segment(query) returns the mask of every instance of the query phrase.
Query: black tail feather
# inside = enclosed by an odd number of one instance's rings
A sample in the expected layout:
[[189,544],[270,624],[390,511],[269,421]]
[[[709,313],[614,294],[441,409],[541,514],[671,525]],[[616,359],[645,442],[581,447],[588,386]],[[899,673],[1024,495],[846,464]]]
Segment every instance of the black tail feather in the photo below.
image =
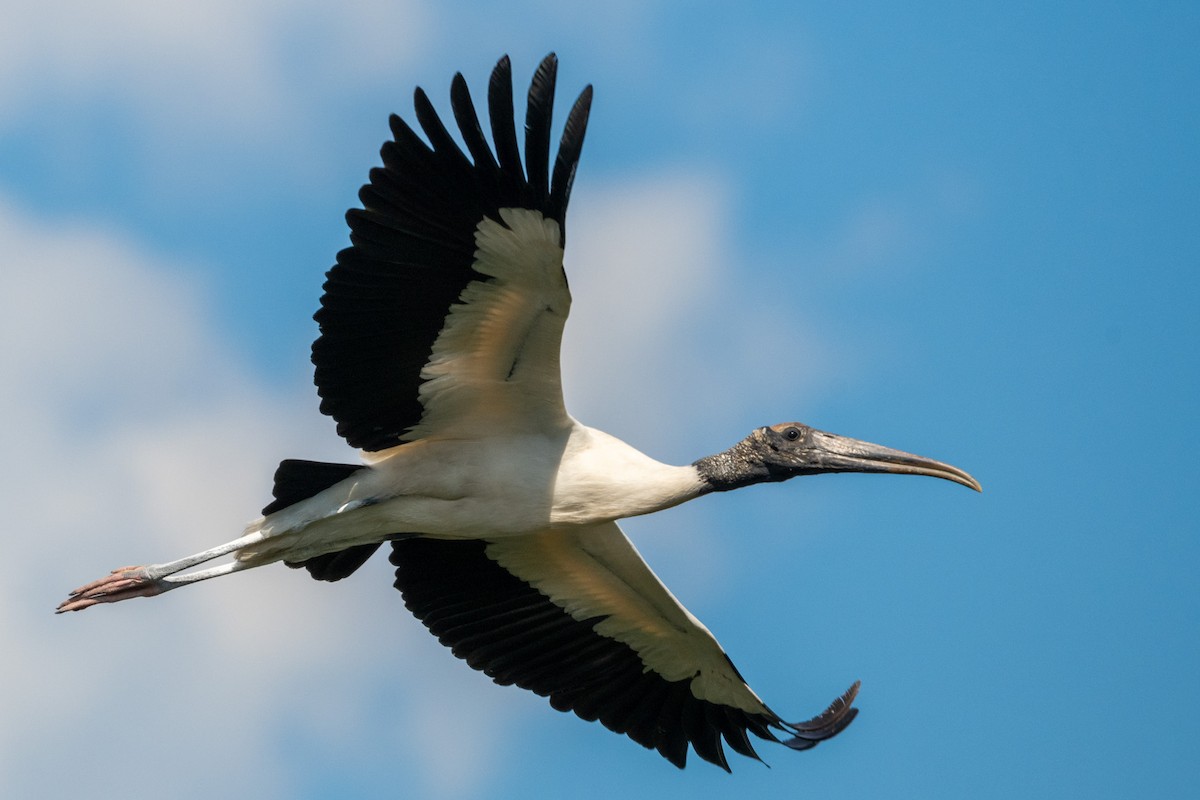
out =
[[[273,501],[262,510],[264,515],[272,514],[303,500],[307,499],[332,486],[366,467],[361,465],[353,465],[292,459],[281,461],[274,477]],[[367,544],[352,547],[342,551],[324,554],[302,562],[285,562],[291,568],[305,567],[316,580],[337,581],[350,575],[365,563],[378,548],[380,544]]]

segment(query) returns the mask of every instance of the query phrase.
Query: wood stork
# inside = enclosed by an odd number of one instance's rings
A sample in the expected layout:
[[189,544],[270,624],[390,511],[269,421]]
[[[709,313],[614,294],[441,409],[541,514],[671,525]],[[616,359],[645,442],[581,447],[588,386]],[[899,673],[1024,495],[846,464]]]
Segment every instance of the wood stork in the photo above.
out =
[[[619,528],[616,520],[662,510],[706,494],[817,473],[872,472],[926,475],[981,489],[971,475],[948,464],[790,423],[759,428],[729,449],[680,467],[660,463],[612,436],[578,423],[564,409],[559,370],[560,340],[571,302],[563,267],[564,219],[588,120],[593,88],[586,86],[568,114],[552,171],[548,160],[557,60],[552,53],[538,67],[527,96],[523,169],[515,126],[510,61],[503,57],[491,75],[487,98],[494,151],[489,145],[461,73],[451,82],[451,108],[469,157],[455,143],[422,89],[415,92],[415,114],[427,142],[395,115],[379,166],[359,193],[363,207],[348,211],[351,246],[339,253],[324,288],[312,358],[322,408],[366,463],[353,465],[284,460],[274,476],[273,502],[232,542],[175,561],[120,569],[71,593],[58,612],[160,593],[202,580],[281,561],[328,582],[346,578],[387,541],[405,605],[455,654],[502,685],[514,684],[549,698],[552,707],[601,723],[684,767],[689,745],[698,756],[729,770],[722,741],[740,754],[758,759],[747,733],[802,751],[836,735],[854,719],[857,684],[806,723],[786,723],[751,690],[711,633],[660,582]],[[186,570],[230,553],[234,560],[219,566]]]

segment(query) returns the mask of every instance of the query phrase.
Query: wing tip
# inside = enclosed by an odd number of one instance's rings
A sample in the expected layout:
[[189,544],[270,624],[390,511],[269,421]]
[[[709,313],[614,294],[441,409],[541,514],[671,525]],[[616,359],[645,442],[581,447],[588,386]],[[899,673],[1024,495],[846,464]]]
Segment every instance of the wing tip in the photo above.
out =
[[859,710],[853,705],[861,686],[861,681],[856,680],[846,691],[832,702],[823,712],[808,720],[796,723],[779,722],[778,727],[792,736],[787,739],[780,742],[792,750],[804,750],[812,748],[821,742],[832,738],[844,730],[856,717]]

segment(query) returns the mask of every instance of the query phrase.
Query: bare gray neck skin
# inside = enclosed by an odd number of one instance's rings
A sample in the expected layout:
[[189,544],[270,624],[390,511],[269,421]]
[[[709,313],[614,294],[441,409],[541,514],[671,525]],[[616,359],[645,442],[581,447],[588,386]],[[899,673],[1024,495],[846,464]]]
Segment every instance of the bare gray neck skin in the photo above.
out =
[[692,463],[704,484],[701,494],[717,491],[727,491],[758,483],[783,480],[786,476],[775,476],[765,462],[760,451],[761,445],[752,435],[726,450],[700,459]]

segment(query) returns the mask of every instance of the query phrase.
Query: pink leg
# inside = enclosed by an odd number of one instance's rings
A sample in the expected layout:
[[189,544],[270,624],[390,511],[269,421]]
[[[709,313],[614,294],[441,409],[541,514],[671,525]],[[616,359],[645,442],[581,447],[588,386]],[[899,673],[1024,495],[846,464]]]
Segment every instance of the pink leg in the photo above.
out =
[[56,613],[80,610],[101,603],[109,603],[136,597],[146,597],[158,595],[172,587],[161,580],[152,579],[144,566],[131,566],[117,569],[105,577],[87,584],[72,591],[67,599],[57,607]]
[[64,602],[57,607],[56,613],[82,610],[101,603],[110,603],[137,597],[151,597],[183,585],[234,572],[249,566],[246,562],[236,561],[220,566],[184,574],[178,574],[196,565],[236,551],[262,540],[265,536],[260,532],[254,532],[227,543],[193,555],[167,563],[125,567],[113,571],[105,577],[75,589]]

